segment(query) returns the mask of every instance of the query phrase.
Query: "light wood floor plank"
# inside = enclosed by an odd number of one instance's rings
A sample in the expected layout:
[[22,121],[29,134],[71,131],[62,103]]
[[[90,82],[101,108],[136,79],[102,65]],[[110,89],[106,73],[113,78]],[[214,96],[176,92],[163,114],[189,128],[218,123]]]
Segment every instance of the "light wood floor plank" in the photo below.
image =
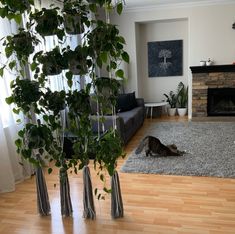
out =
[[[110,198],[108,195],[105,201],[99,201],[95,199],[95,203],[97,215],[96,220],[84,220],[82,216],[83,207],[82,200],[82,190],[83,184],[81,171],[76,175],[72,174],[69,176],[71,191],[71,196],[74,210],[73,217],[65,218],[60,216],[60,203],[58,174],[56,169],[52,175],[46,175],[51,207],[51,215],[47,217],[40,217],[37,212],[35,181],[34,177],[22,183],[16,185],[16,191],[11,193],[0,194],[0,233],[31,234],[44,234],[51,233],[55,234],[76,233],[112,233],[131,234],[146,233],[179,234],[235,234],[235,179],[228,179],[207,177],[177,176],[119,173],[125,212],[125,217],[121,219],[112,220],[110,216]],[[184,121],[187,126],[186,118],[146,119],[144,125],[135,135],[126,148],[127,155],[134,149],[147,130],[160,121]],[[102,186],[93,169],[91,169],[93,186],[101,188]],[[126,159],[120,159],[118,165],[119,169]],[[107,185],[110,181],[107,177]]]

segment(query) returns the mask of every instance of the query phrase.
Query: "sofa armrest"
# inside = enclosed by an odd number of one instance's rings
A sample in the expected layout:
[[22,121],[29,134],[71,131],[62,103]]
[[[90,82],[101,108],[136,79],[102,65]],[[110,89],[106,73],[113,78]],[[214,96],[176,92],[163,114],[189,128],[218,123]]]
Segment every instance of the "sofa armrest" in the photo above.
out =
[[[124,138],[124,122],[122,118],[118,116],[114,116],[106,115],[103,117],[105,118],[104,125],[104,131],[105,131],[113,127],[113,121],[115,117],[116,121],[117,130],[123,140]],[[98,119],[97,115],[91,115],[90,118],[93,132],[98,133],[98,128],[101,133],[103,131],[102,127],[102,123],[100,121],[99,124],[99,128],[98,125]]]
[[136,98],[137,106],[143,107],[144,109],[144,99],[142,98]]
[[142,98],[136,98],[137,105],[138,107],[142,107],[143,109],[143,120],[144,120],[146,116],[144,115],[146,115],[145,110],[144,99]]

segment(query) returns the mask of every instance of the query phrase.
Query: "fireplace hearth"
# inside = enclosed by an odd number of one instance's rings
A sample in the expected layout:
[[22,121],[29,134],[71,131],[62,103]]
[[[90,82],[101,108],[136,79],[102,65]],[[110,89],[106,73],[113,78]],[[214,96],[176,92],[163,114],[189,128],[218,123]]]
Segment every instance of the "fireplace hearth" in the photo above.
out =
[[208,116],[235,116],[235,88],[208,88],[207,97],[208,95],[207,102],[207,112]]

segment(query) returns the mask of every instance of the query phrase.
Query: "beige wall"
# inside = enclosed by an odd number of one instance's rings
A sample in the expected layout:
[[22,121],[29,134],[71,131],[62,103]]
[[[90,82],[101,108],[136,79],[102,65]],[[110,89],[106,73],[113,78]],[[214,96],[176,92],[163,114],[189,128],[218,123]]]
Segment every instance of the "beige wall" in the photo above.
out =
[[[112,16],[112,23],[119,25],[120,33],[126,38],[126,49],[130,56],[130,63],[128,67],[128,82],[126,85],[126,91],[136,91],[138,97],[142,96],[152,101],[157,101],[161,100],[161,94],[169,91],[173,89],[174,84],[181,80],[186,80],[190,87],[189,110],[189,117],[191,114],[191,81],[192,77],[189,67],[199,65],[200,60],[210,58],[214,60],[216,64],[231,64],[235,59],[235,31],[231,28],[235,20],[234,16],[235,8],[235,4],[229,4],[209,5],[205,6],[183,7],[174,8],[168,7],[156,9],[157,8],[136,12],[124,12],[121,17]],[[184,51],[184,77],[176,77],[154,78],[154,81],[146,84],[147,55],[143,53],[146,49],[143,44],[148,40],[154,38],[164,39],[166,37],[174,39],[178,37],[180,32],[184,37],[184,41],[188,41]],[[169,30],[164,32],[163,23]],[[153,94],[153,90],[158,90],[159,94]],[[158,30],[161,30],[162,36],[158,35]],[[180,19],[186,19],[182,21],[176,21]],[[145,67],[140,64],[145,64]]]
[[[182,19],[180,20],[174,20],[156,21],[147,23],[143,23],[139,24],[139,39],[140,37],[139,45],[137,42],[137,51],[139,51],[139,57],[137,54],[137,69],[139,69],[138,74],[137,72],[138,80],[139,96],[143,97],[147,101],[155,101],[159,102],[165,99],[163,93],[167,93],[171,90],[176,91],[179,82],[181,81],[186,84],[188,84],[188,24],[187,19]],[[168,40],[183,40],[183,75],[181,76],[160,77],[150,78],[148,76],[148,62],[147,43],[153,41],[165,41]]]

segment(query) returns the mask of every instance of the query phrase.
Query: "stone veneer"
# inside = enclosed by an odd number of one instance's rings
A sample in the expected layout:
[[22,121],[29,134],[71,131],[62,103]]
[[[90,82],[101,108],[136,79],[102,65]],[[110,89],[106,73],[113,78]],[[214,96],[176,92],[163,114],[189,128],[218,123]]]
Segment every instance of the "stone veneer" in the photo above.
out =
[[[223,67],[227,67],[229,66],[230,69],[220,69],[223,71],[219,72],[218,71],[218,67],[222,67],[223,66],[210,66],[210,67],[209,71],[206,71],[206,68],[192,67],[190,67],[192,71],[193,75],[192,82],[192,117],[207,117],[207,92],[208,88],[235,88],[235,71],[233,71],[235,67],[234,65],[224,65]],[[213,71],[212,67],[216,67],[215,71]],[[202,70],[204,69],[205,71]]]

